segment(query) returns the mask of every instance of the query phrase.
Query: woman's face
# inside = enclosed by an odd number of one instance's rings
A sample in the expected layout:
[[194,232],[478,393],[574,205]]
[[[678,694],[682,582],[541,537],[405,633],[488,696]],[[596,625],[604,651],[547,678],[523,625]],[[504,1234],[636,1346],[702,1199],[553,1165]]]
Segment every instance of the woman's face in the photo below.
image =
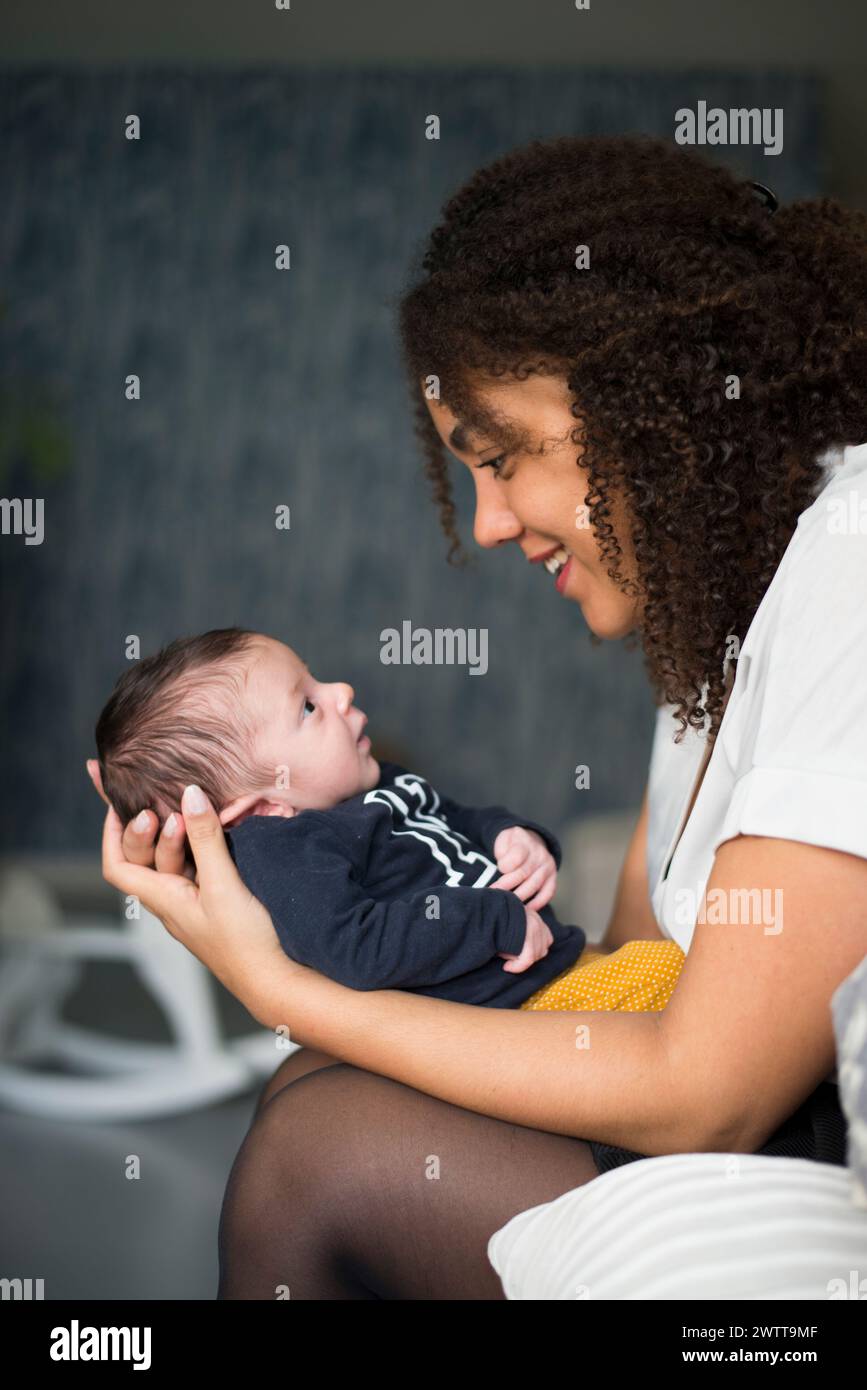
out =
[[[485,549],[514,541],[529,561],[539,563],[539,576],[566,598],[580,605],[588,626],[601,638],[616,639],[634,630],[638,617],[637,597],[625,594],[607,575],[585,505],[588,483],[586,470],[577,463],[581,448],[569,437],[577,422],[570,409],[571,397],[564,378],[533,375],[523,381],[493,384],[477,391],[477,399],[489,421],[484,433],[462,424],[442,400],[425,400],[444,446],[471,471],[476,491],[474,538]],[[618,498],[612,498],[611,521],[623,554],[617,565],[624,577],[635,578],[634,553],[629,539],[626,513]],[[565,557],[565,562],[556,577],[549,574],[540,561]]]

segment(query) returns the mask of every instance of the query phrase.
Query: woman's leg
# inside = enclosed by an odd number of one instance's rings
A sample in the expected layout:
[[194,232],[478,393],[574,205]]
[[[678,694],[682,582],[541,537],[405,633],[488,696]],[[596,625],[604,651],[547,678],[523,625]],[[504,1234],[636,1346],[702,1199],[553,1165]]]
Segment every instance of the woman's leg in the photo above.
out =
[[281,1089],[302,1076],[326,1066],[338,1064],[338,1059],[310,1047],[300,1047],[289,1056],[275,1071],[262,1088],[257,1102],[256,1113]]
[[503,1299],[502,1287],[485,1253],[490,1235],[516,1213],[554,1198],[598,1175],[588,1146],[581,1141],[503,1122],[438,1100],[401,1083],[339,1062],[311,1071],[279,1089],[257,1114],[234,1163],[226,1191],[220,1223],[220,1299],[448,1300]]

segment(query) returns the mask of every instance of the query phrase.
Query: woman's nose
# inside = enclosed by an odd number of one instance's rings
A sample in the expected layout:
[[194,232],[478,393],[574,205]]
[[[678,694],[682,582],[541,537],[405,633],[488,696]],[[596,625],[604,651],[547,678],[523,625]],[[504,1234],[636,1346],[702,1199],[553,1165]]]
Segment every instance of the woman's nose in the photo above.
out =
[[492,548],[501,543],[516,539],[522,532],[523,526],[507,506],[496,490],[484,489],[480,486],[477,493],[473,532],[476,543],[483,548]]

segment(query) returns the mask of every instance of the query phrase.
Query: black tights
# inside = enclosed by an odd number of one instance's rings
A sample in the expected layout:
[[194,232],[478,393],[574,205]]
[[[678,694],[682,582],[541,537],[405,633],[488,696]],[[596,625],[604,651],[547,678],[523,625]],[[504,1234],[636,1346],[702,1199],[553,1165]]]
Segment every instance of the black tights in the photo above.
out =
[[263,1091],[258,1110],[232,1168],[223,1203],[219,1236],[220,1276],[218,1299],[393,1300],[502,1300],[504,1292],[485,1252],[490,1235],[518,1212],[553,1199],[598,1175],[591,1153],[583,1141],[500,1121],[433,1098],[411,1087],[302,1048],[280,1067]]

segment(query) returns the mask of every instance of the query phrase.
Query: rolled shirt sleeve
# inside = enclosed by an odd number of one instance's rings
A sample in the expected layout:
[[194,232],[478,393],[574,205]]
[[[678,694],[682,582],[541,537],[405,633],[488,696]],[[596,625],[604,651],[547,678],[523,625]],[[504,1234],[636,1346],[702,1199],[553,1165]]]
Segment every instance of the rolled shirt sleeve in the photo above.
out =
[[[838,534],[831,528],[831,512],[820,504],[810,517],[789,574],[778,572],[784,583],[774,629],[746,641],[740,662],[747,661],[746,690],[722,739],[727,757],[739,773],[713,848],[737,834],[761,835],[802,841],[867,857],[867,514],[863,521],[864,529]],[[863,481],[858,496],[866,496]]]

